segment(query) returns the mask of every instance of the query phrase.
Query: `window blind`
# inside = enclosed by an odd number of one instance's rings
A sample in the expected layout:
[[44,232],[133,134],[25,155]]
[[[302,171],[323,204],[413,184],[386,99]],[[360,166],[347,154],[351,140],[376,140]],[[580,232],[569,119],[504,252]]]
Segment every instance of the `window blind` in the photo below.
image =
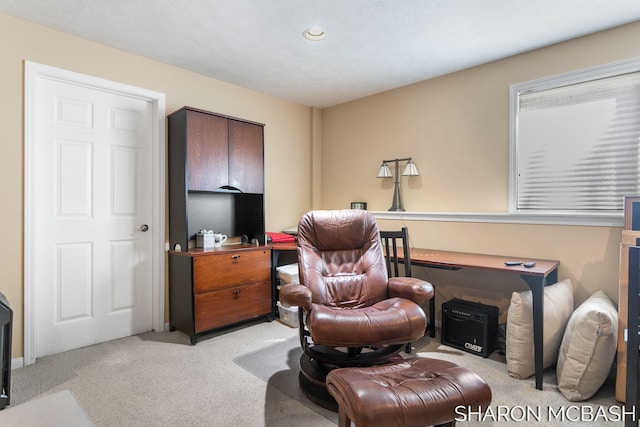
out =
[[622,211],[624,195],[640,195],[640,71],[626,74],[541,90],[533,90],[518,92],[516,178],[516,207],[518,211]]

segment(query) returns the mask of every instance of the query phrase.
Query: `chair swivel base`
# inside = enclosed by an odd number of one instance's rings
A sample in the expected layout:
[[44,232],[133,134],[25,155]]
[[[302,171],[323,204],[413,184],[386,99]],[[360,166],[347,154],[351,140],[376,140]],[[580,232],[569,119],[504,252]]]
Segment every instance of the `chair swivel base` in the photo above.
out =
[[[300,358],[300,364],[299,383],[302,390],[309,399],[316,404],[326,409],[336,412],[338,411],[338,405],[336,401],[328,392],[326,386],[326,377],[328,373],[339,366],[331,363],[317,360],[307,353],[303,353]],[[349,360],[345,359],[340,361],[347,366],[362,366],[383,365],[401,357],[396,355],[404,345],[394,345],[387,347],[378,349],[370,353],[362,353],[362,359]]]
[[326,376],[335,366],[331,365],[324,365],[311,358],[308,354],[303,353],[300,358],[300,365],[299,382],[301,389],[308,398],[314,403],[326,409],[336,412],[338,411],[338,405],[335,399],[327,391],[325,382]]

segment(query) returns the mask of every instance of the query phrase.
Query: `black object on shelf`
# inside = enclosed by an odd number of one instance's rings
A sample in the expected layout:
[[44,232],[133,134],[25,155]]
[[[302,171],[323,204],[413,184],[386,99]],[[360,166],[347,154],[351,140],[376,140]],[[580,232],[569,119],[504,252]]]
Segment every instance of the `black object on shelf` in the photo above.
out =
[[12,325],[12,316],[13,314],[7,299],[1,292],[0,294],[0,362],[1,366],[0,391],[0,410],[10,404],[10,393],[11,385],[10,381],[11,369],[11,347]]

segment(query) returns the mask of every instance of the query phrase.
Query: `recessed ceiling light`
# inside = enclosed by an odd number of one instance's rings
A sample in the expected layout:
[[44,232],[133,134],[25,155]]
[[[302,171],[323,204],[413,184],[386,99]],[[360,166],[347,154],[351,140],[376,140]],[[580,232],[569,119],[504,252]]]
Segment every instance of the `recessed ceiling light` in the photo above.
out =
[[305,30],[303,34],[305,38],[311,41],[317,41],[324,40],[326,37],[326,32],[319,28],[310,28],[306,30]]

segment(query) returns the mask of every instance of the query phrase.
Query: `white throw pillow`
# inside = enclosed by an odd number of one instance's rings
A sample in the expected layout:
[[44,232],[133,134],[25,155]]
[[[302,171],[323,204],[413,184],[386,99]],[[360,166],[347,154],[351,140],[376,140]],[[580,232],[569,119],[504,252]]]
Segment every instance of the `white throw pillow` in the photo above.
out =
[[610,372],[616,353],[618,320],[616,307],[603,291],[599,290],[576,309],[569,321],[561,344],[557,366],[557,374],[559,390],[569,401],[579,401],[588,399],[593,396],[606,380]]
[[[521,292],[513,292],[508,313],[506,332],[506,359],[508,372],[511,376],[524,379],[529,377],[535,373],[534,350],[532,296],[531,290]],[[566,325],[573,311],[573,289],[570,279],[562,281],[544,288],[543,365],[544,369],[556,363],[559,349]]]

